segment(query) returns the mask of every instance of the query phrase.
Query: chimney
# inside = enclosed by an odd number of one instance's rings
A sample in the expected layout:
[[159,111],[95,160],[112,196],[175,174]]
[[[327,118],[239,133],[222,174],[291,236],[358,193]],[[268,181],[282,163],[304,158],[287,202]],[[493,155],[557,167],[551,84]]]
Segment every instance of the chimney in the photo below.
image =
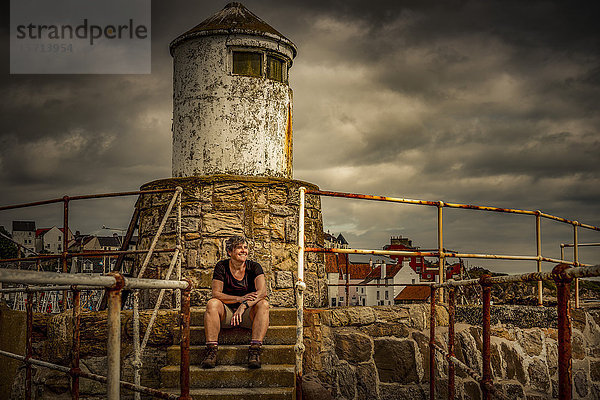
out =
[[381,280],[384,280],[386,276],[386,264],[384,260],[380,265],[381,270],[380,271],[380,276]]

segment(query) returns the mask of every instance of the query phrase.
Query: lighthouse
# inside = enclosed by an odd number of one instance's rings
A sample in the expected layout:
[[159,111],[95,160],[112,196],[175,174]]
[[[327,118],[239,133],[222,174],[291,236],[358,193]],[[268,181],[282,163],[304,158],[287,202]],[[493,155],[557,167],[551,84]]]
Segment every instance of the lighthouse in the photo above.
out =
[[[290,307],[295,305],[294,283],[297,279],[299,192],[300,187],[317,190],[317,185],[293,179],[292,91],[289,85],[289,75],[297,50],[295,45],[279,32],[239,3],[230,3],[217,13],[175,38],[168,47],[173,59],[173,139],[172,178],[152,181],[141,186],[143,190],[182,188],[183,275],[195,284],[191,294],[192,305],[204,306],[211,295],[211,283],[214,266],[219,260],[228,257],[223,242],[232,235],[243,235],[248,239],[251,259],[260,263],[265,273],[270,305]],[[140,202],[139,248],[149,248],[172,194],[144,194]],[[323,254],[310,253],[305,260],[304,280],[306,284],[305,301],[308,306],[319,307],[327,304],[326,275]],[[307,195],[305,219],[305,245],[315,247],[324,245],[320,197]],[[173,248],[177,242],[176,216],[172,216],[163,231],[158,246]],[[157,256],[144,277],[163,277],[169,266],[169,257]]]
[[292,91],[289,85],[289,74],[297,49],[292,42],[241,4],[236,2],[227,4],[225,8],[179,36],[171,42],[170,47],[174,67],[173,118],[173,144],[172,173],[174,177],[183,177],[222,174],[292,178]]

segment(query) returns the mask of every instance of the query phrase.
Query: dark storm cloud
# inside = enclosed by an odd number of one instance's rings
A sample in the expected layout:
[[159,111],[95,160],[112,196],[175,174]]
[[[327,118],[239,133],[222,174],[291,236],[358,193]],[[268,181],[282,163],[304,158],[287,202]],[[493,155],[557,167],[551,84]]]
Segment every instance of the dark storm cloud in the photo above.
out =
[[[600,10],[597,2],[524,1],[295,1],[289,2],[249,0],[243,4],[299,46],[299,52],[290,73],[294,97],[294,177],[315,183],[325,189],[541,210],[591,223],[599,223],[600,151],[600,33],[596,20]],[[172,60],[167,49],[170,41],[221,9],[226,2],[154,1],[152,13],[152,75],[112,76],[9,76],[6,61],[0,83],[3,124],[0,128],[0,184],[15,190],[3,193],[0,203],[34,200],[64,194],[134,189],[145,182],[170,175],[172,90]],[[411,236],[420,247],[436,246],[435,210],[408,207],[366,206],[356,202],[323,201],[325,226],[341,232],[357,247],[381,247],[391,235]],[[469,251],[492,249],[502,253],[530,252],[529,238],[519,232],[531,232],[531,224],[471,214],[449,215],[450,245]],[[99,214],[97,218],[123,226],[131,211],[127,204],[117,206],[124,222],[114,222],[115,212]],[[551,230],[545,237],[554,240],[561,235]],[[0,33],[6,39],[8,18]],[[0,45],[8,54],[7,39]]]

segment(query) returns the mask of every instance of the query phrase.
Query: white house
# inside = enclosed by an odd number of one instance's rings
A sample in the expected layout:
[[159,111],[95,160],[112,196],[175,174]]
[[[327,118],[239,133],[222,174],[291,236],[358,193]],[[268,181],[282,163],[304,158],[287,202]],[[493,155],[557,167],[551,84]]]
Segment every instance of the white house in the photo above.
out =
[[394,298],[406,287],[402,284],[416,284],[420,283],[420,277],[409,265],[409,259],[401,264],[386,265],[385,262],[375,265],[371,273],[358,285],[358,294],[359,304],[363,306],[390,305],[394,305]]
[[[36,248],[37,252],[46,252],[56,254],[62,253],[63,249],[63,236],[64,228],[59,228],[55,226],[51,228],[44,228],[36,230]],[[67,241],[73,240],[73,236],[70,230],[67,233]]]

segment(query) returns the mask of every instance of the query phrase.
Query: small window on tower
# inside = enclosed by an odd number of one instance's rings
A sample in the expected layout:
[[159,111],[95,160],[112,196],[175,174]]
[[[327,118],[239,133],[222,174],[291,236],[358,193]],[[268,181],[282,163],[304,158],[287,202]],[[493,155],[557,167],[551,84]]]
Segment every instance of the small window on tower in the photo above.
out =
[[233,73],[239,75],[259,77],[262,75],[262,53],[254,52],[249,52],[233,51]]
[[280,82],[284,82],[285,77],[284,70],[285,63],[282,59],[269,55],[267,57],[267,77],[270,79],[275,80]]

